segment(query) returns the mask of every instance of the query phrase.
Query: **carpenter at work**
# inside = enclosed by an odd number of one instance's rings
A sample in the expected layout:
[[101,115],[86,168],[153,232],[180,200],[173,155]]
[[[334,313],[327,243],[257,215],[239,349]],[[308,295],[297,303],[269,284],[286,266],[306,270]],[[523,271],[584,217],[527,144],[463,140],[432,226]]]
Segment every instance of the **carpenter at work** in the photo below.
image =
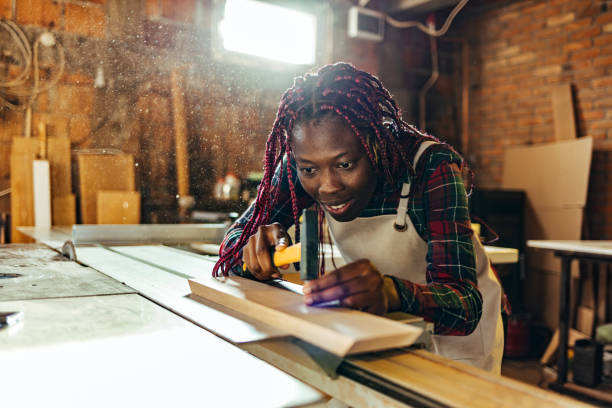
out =
[[482,245],[471,229],[465,188],[461,176],[462,158],[450,146],[422,133],[402,120],[396,103],[377,78],[346,63],[337,63],[295,79],[294,85],[284,93],[266,148],[264,174],[256,200],[229,230],[223,242],[215,272],[242,274],[243,261],[256,279],[263,280],[279,277],[279,270],[272,264],[269,248],[281,249],[291,243],[286,229],[297,222],[302,209],[315,205],[319,210],[319,217],[327,221],[331,238],[347,263],[304,285],[304,302],[309,305],[338,299],[343,306],[380,314],[392,311],[402,311],[421,316],[434,323],[433,350],[442,356],[500,373],[503,345],[503,332],[501,316],[502,291]]

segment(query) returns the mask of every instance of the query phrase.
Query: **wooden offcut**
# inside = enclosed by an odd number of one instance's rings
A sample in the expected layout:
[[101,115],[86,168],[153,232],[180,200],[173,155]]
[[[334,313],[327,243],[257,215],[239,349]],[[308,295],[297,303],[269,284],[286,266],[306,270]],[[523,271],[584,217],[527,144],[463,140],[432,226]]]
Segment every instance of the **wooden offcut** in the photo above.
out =
[[305,306],[303,296],[293,292],[241,277],[215,278],[209,277],[189,281],[192,293],[205,299],[241,313],[271,326],[281,328],[298,338],[339,356],[407,346],[413,343],[423,330],[419,328],[403,324],[381,317],[359,311],[342,308],[322,308]]
[[56,198],[69,196],[72,192],[71,161],[71,157],[70,142],[69,138],[63,137],[52,137],[47,139],[47,151],[51,174],[52,197]]
[[171,88],[173,107],[173,118],[175,138],[176,160],[177,182],[179,196],[184,197],[189,195],[189,170],[187,146],[187,132],[184,103],[184,99],[182,91],[182,69],[174,69],[171,73]]
[[576,139],[576,131],[574,110],[572,97],[571,84],[563,84],[552,88],[552,102],[554,125],[554,131],[556,141],[571,140]]
[[79,176],[78,180],[80,200],[81,220],[83,224],[95,224],[97,221],[97,192],[101,190],[134,191],[135,187],[134,162],[132,154],[79,154],[77,159]]
[[140,193],[131,191],[97,191],[97,203],[96,207],[97,215],[97,224],[139,224],[140,220]]
[[40,144],[38,140],[33,138],[14,137],[12,142],[10,163],[11,185],[11,241],[15,243],[30,243],[34,241],[17,230],[18,226],[34,226],[34,221],[33,174],[33,161],[39,153],[40,148]]

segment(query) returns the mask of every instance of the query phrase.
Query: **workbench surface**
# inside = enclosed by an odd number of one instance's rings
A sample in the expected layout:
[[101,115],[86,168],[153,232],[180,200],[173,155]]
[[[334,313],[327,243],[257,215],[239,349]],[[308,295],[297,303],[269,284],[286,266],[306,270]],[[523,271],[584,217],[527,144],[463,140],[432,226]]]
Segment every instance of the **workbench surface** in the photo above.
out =
[[[466,406],[466,401],[478,401],[477,406],[538,407],[542,406],[571,407],[582,406],[577,402],[540,389],[441,358],[427,352],[402,349],[391,354],[372,354],[345,359],[337,369],[345,372],[335,379],[331,378],[310,346],[305,348],[280,330],[247,319],[218,305],[190,298],[187,279],[210,275],[214,259],[158,245],[141,245],[120,247],[76,247],[77,260],[139,293],[3,301],[0,296],[0,310],[16,308],[26,312],[22,326],[0,329],[0,365],[13,375],[7,385],[21,393],[27,393],[28,384],[40,384],[41,394],[28,394],[24,402],[43,404],[45,394],[56,402],[66,399],[84,406],[112,405],[114,395],[140,406],[150,403],[157,406],[161,400],[171,406],[203,401],[205,406],[265,406],[317,404],[332,396],[355,406],[403,407],[407,402],[425,401],[426,406]],[[470,395],[456,395],[465,383]],[[38,246],[21,246],[26,249],[41,251]],[[404,397],[388,392],[397,388]],[[209,404],[224,399],[227,404]],[[272,387],[275,392],[261,392]],[[290,374],[286,375],[272,366]]]
[[[54,291],[54,286],[49,286],[50,295],[47,299],[25,291],[22,300],[6,300],[0,287],[0,311],[24,311],[24,320],[16,325],[0,329],[0,362],[3,394],[1,406],[10,407],[58,406],[67,407],[156,406],[206,406],[245,406],[252,407],[309,406],[326,400],[325,396],[314,389],[136,293],[123,293],[112,288],[105,293],[91,293],[87,284],[84,292]],[[46,255],[48,250],[35,245],[0,246],[3,265],[8,261],[19,264],[26,277],[0,279],[0,286],[6,286],[11,281],[10,299],[18,298],[19,291],[14,289],[24,278],[29,286],[34,280],[28,270],[33,268],[42,281],[46,282],[45,272],[56,278],[56,264],[74,274],[73,279],[98,281],[98,274],[120,288],[126,286],[90,268],[59,258],[54,260]],[[275,392],[267,392],[272,386]]]

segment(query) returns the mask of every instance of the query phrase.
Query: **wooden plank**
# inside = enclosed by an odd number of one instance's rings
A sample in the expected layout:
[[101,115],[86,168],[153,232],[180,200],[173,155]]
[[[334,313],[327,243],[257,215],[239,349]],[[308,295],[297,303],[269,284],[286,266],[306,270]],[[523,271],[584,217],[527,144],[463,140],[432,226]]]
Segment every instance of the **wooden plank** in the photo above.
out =
[[110,190],[135,191],[134,165],[133,156],[129,154],[79,154],[77,159],[79,175],[78,179],[80,200],[81,220],[83,224],[95,224],[97,215],[96,204],[97,206],[97,192],[101,190]]
[[272,326],[282,328],[298,338],[315,345],[338,356],[405,346],[412,344],[421,333],[421,329],[363,312],[342,308],[321,308],[305,306],[301,295],[259,282],[239,277],[217,278],[209,277],[189,281],[192,293],[211,301],[241,312]]
[[69,196],[72,192],[71,160],[70,139],[65,137],[52,137],[47,139],[48,159],[50,163],[51,177],[51,190],[53,198],[64,197]]
[[76,222],[76,209],[75,194],[70,194],[66,196],[61,196],[53,198],[52,205],[52,222],[54,226],[73,226]]
[[97,224],[140,224],[140,193],[131,191],[118,191],[102,190],[97,192],[97,202],[96,207],[97,217]]
[[11,149],[10,167],[11,179],[11,241],[15,243],[24,243],[33,242],[32,239],[20,233],[17,229],[18,226],[34,226],[34,220],[33,177],[33,161],[39,153],[40,145],[38,139],[17,137],[13,141]]
[[551,94],[552,98],[552,104],[554,124],[554,131],[556,141],[571,140],[576,138],[576,132],[575,119],[572,95],[571,84],[563,84],[558,86],[553,87]]
[[[159,304],[216,334],[234,343],[250,342],[287,335],[286,332],[261,323],[243,314],[226,309],[205,300],[189,298],[190,292],[189,286],[185,277],[170,272],[162,266],[158,267],[150,265],[156,262],[156,258],[148,258],[149,263],[145,263],[137,259],[138,252],[133,249],[138,247],[125,246],[127,256],[101,247],[77,247],[77,254],[79,261],[119,281],[123,282]],[[202,275],[211,273],[213,262],[200,257],[199,264],[194,256],[185,256],[180,259],[182,273],[191,275],[192,270],[198,270]],[[176,269],[178,259],[170,256],[180,251],[169,248],[165,251],[155,251],[162,246],[150,246],[152,248],[139,251],[143,256],[156,253],[174,263]],[[112,247],[115,251],[121,247]]]
[[[589,406],[572,399],[527,384],[494,374],[420,350],[410,350],[402,349],[346,358],[347,363],[414,393],[438,402],[441,406],[458,407],[499,407],[503,408],[530,407],[549,407],[568,408]],[[332,381],[319,365],[303,350],[296,344],[284,339],[273,339],[260,342],[244,344],[240,346],[249,352],[338,399],[352,406],[379,406],[392,407],[405,406],[390,397],[380,394],[368,387],[361,386],[347,377],[342,376]]]
[[582,404],[572,399],[511,379],[499,376],[463,363],[446,359],[422,350],[406,352],[391,351],[374,357],[351,357],[350,362],[379,376],[450,406],[489,407],[530,407],[535,408],[544,407],[585,407],[590,405]]
[[182,68],[176,68],[171,71],[171,88],[173,108],[173,119],[175,139],[176,164],[177,180],[177,192],[180,197],[185,197],[189,195],[189,169],[187,145],[187,132],[183,93],[181,89],[183,85],[182,74]]

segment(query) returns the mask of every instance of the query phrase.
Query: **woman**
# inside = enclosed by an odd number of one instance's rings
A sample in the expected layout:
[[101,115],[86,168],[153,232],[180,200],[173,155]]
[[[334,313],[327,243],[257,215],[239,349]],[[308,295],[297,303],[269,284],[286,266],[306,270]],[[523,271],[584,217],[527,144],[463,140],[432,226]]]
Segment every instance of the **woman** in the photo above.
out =
[[215,272],[242,274],[242,262],[255,279],[264,280],[279,277],[279,270],[272,264],[269,248],[282,249],[291,243],[286,230],[294,224],[299,228],[298,217],[302,210],[313,205],[318,207],[321,221],[325,217],[334,244],[339,249],[346,264],[304,285],[305,304],[336,300],[343,306],[380,314],[392,311],[401,311],[421,316],[434,323],[433,350],[441,355],[499,373],[503,347],[503,331],[501,317],[501,289],[480,242],[471,229],[465,188],[461,176],[462,159],[451,147],[405,123],[395,102],[377,78],[346,63],[338,63],[298,78],[282,97],[276,119],[266,145],[264,176],[255,202],[229,230],[223,242]]

